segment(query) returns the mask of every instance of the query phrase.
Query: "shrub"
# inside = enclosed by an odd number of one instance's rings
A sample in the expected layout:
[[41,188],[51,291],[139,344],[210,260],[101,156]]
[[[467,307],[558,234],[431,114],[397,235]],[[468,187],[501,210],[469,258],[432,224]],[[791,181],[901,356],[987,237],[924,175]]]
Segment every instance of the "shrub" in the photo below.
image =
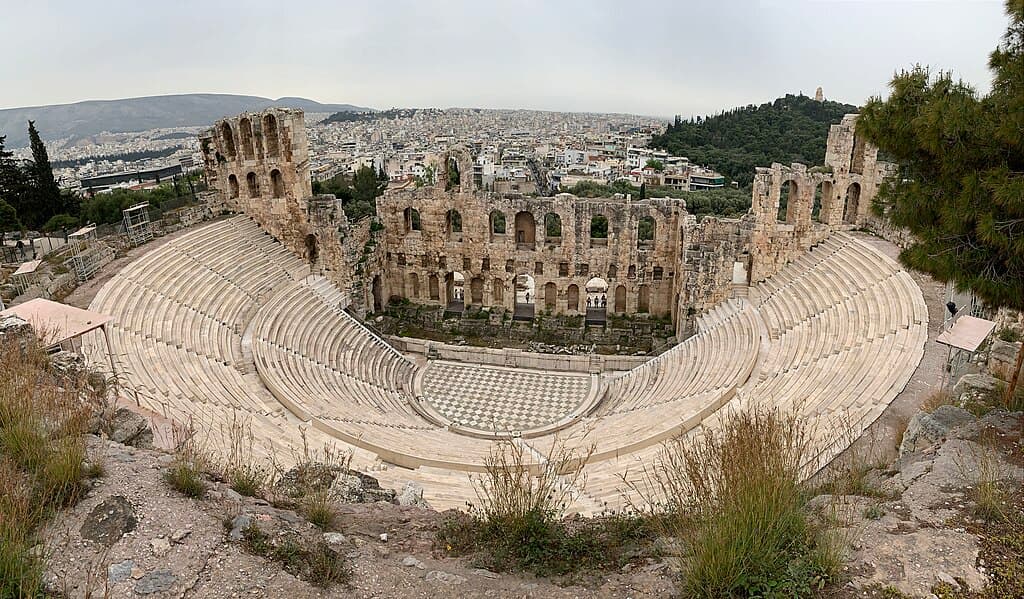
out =
[[667,443],[660,457],[647,469],[646,484],[637,488],[661,517],[657,520],[664,536],[681,539],[682,554],[679,563],[682,576],[682,592],[687,597],[799,597],[810,596],[834,575],[841,562],[834,540],[810,518],[805,506],[811,493],[804,481],[804,465],[810,459],[811,439],[807,426],[799,417],[757,407],[724,416],[720,427],[695,438],[681,437]]
[[998,335],[999,339],[1005,342],[1014,343],[1021,341],[1022,337],[1021,333],[1013,329],[1008,327],[1004,327],[999,331]]
[[530,460],[523,444],[506,440],[485,460],[485,473],[474,481],[479,505],[470,506],[469,513],[450,516],[439,530],[437,540],[441,549],[452,555],[473,554],[477,564],[496,571],[525,570],[542,576],[570,574],[585,569],[620,568],[625,562],[654,554],[650,521],[637,515],[611,515],[590,519],[564,517],[570,498],[569,492],[582,480],[580,466],[590,456],[577,454],[556,443],[552,448],[550,460],[542,464]]
[[25,347],[13,340],[0,341],[0,597],[42,597],[43,558],[36,548],[38,544],[37,531],[54,511],[79,499],[83,489],[85,450],[83,435],[90,413],[104,400],[79,382],[54,375],[48,369],[48,359],[43,349],[32,343]]
[[200,449],[190,428],[186,430],[176,430],[174,434],[177,438],[174,458],[164,476],[165,481],[174,489],[186,496],[198,499],[202,498],[206,495],[207,486],[202,473],[209,470],[210,461],[207,455]]
[[242,545],[251,553],[262,556],[280,563],[287,572],[304,578],[312,584],[325,588],[335,583],[347,583],[351,576],[351,572],[339,553],[335,552],[323,541],[319,540],[308,546],[292,538],[271,539],[268,535],[260,530],[256,524],[252,523],[242,531]]

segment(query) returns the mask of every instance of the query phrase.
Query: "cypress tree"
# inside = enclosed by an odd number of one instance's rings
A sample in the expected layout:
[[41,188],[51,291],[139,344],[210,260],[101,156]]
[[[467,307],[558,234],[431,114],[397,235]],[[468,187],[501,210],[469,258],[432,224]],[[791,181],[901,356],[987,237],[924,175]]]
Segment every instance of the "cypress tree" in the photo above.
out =
[[20,210],[25,203],[25,197],[28,187],[25,173],[16,162],[13,157],[13,153],[4,149],[6,136],[0,136],[0,200],[6,200],[16,211]]
[[[921,66],[897,74],[890,84],[891,94],[887,99],[871,98],[862,110],[856,131],[896,161],[900,171],[883,184],[872,209],[915,234],[916,242],[900,253],[901,262],[974,294],[991,307],[1024,310],[1024,105],[1024,0],[1007,0],[1007,10],[1011,23],[1000,47],[991,54],[989,64],[995,77],[992,92],[980,97],[973,88],[943,71],[936,74]],[[1024,356],[1024,348],[1019,352],[1007,391],[1007,402],[1013,397]]]
[[29,175],[32,185],[33,205],[29,213],[24,215],[30,226],[37,227],[41,225],[53,216],[63,211],[63,200],[58,186],[55,180],[46,148],[35,127],[34,121],[29,120],[28,129],[33,160],[29,170]]

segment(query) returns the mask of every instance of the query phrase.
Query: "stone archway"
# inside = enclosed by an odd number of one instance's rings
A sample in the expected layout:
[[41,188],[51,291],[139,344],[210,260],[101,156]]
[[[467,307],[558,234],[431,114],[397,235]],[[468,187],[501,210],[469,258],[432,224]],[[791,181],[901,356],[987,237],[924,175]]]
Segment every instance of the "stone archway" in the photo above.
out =
[[609,285],[605,280],[599,277],[593,277],[585,284],[586,298],[586,321],[589,323],[599,323],[603,324],[607,319],[608,305],[608,295]]
[[445,278],[446,288],[446,300],[447,311],[460,312],[464,311],[465,303],[465,278],[463,274],[457,271],[448,273]]
[[532,320],[535,314],[536,294],[536,285],[535,280],[531,275],[523,273],[516,276],[515,283],[515,300],[513,318],[517,320]]
[[856,225],[858,222],[861,187],[859,183],[853,182],[847,189],[845,206],[843,219],[843,223]]

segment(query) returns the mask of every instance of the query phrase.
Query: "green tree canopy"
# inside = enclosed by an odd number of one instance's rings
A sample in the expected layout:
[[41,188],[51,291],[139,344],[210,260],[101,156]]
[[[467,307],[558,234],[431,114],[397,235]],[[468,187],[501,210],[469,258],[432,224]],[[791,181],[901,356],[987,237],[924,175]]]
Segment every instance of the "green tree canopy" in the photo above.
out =
[[802,95],[787,95],[772,102],[732,109],[715,115],[684,120],[677,118],[662,135],[653,136],[651,146],[664,149],[675,155],[688,157],[693,163],[707,165],[745,187],[751,184],[756,166],[769,166],[773,162],[787,163],[798,162],[810,165],[819,164],[823,158],[830,125],[839,122],[845,114],[857,112],[857,106],[830,101],[820,102]]
[[[970,290],[990,306],[1024,310],[1024,0],[1008,0],[1007,9],[1011,23],[1000,47],[989,57],[994,76],[993,90],[985,97],[947,72],[934,73],[924,66],[900,73],[891,81],[889,98],[872,98],[863,109],[856,131],[895,160],[900,171],[884,183],[872,209],[915,234],[917,241],[901,253],[901,262],[964,290]],[[1008,392],[1013,393],[1024,353],[1022,349]]]
[[15,208],[10,204],[2,199],[0,199],[0,235],[9,231],[22,230],[22,225],[18,218]]
[[41,225],[53,215],[64,212],[63,199],[59,188],[54,177],[47,150],[39,135],[34,122],[30,120],[28,124],[28,130],[32,155],[32,162],[28,169],[28,173],[32,183],[30,206],[23,207],[19,212],[30,226],[37,227]]

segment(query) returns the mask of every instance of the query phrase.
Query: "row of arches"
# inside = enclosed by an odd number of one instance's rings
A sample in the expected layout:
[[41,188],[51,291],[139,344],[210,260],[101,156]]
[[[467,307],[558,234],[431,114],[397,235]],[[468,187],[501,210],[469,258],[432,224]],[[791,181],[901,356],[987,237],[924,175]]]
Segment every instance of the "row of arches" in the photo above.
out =
[[[834,184],[830,181],[824,181],[815,187],[810,216],[812,221],[833,224],[843,223],[848,224],[856,224],[860,208],[861,186],[859,182],[854,182],[847,186],[845,195],[842,199],[834,196]],[[792,200],[799,197],[801,189],[796,180],[788,179],[780,186],[779,212],[776,219],[789,224],[796,224],[799,219],[798,202]],[[836,201],[843,201],[843,213],[832,216]]]
[[[521,211],[514,215],[513,226],[515,242],[526,246],[533,246],[538,239],[537,226],[533,212]],[[640,248],[652,247],[655,240],[657,225],[654,217],[646,216],[639,219],[637,227],[637,243]],[[545,215],[543,223],[544,231],[543,239],[547,243],[560,244],[562,235],[562,224],[560,214],[550,212]],[[458,210],[450,209],[445,214],[445,231],[450,239],[461,239],[463,228],[463,222],[461,214]],[[606,243],[609,231],[608,220],[604,215],[594,215],[591,219],[589,233],[590,241],[602,240]],[[505,212],[493,210],[489,215],[489,229],[492,238],[509,234]],[[418,209],[409,207],[404,210],[403,216],[406,233],[423,229]]]
[[[279,169],[272,169],[269,174],[271,193],[271,197],[276,198],[283,198],[285,194],[283,177]],[[259,198],[261,194],[259,178],[255,172],[249,171],[245,178],[247,198]],[[228,175],[229,194],[231,199],[235,199],[239,198],[241,193],[239,181],[235,174]]]
[[[220,127],[221,146],[227,159],[233,160],[239,157],[245,160],[254,160],[257,156],[253,125],[250,117],[241,117],[238,122],[238,142],[241,147],[240,154],[236,146],[235,133],[229,121],[223,121]],[[262,139],[261,150],[262,158],[278,158],[280,153],[280,144],[277,120],[275,114],[267,114],[263,116],[260,130]]]
[[[613,288],[601,277],[592,277],[581,289],[577,283],[571,283],[564,287],[564,304],[559,301],[560,288],[554,281],[548,281],[538,290],[535,278],[527,273],[520,273],[509,281],[498,277],[487,281],[481,276],[474,276],[468,280],[460,271],[446,273],[443,278],[437,273],[430,274],[422,281],[420,275],[414,272],[406,274],[401,294],[412,301],[423,300],[442,303],[452,311],[460,311],[467,305],[483,306],[485,301],[485,291],[490,290],[490,303],[494,305],[505,305],[505,296],[510,282],[513,288],[512,306],[516,309],[527,307],[532,311],[537,306],[556,313],[560,308],[581,313],[592,310],[620,314],[626,314],[628,290],[625,284],[619,284]],[[650,311],[652,288],[646,283],[636,287],[636,312],[645,313]],[[380,293],[380,284],[378,276],[374,281],[375,295]],[[375,303],[381,299],[375,296]]]

